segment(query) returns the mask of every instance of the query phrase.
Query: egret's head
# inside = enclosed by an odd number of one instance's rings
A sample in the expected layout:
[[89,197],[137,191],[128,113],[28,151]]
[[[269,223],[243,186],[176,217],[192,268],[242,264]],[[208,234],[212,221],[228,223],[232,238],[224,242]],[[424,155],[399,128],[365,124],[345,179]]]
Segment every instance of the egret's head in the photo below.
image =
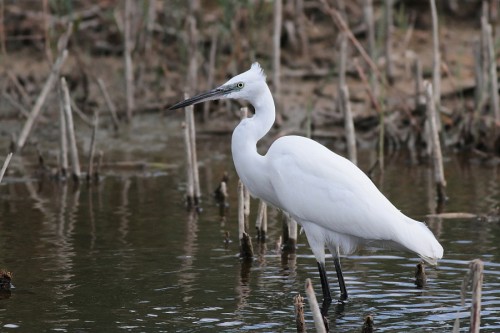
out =
[[257,95],[260,93],[260,89],[265,85],[265,75],[259,64],[255,62],[248,71],[242,73],[235,76],[224,84],[214,89],[200,94],[174,105],[169,108],[171,110],[180,108],[210,100],[223,99],[229,98],[236,99],[242,99],[250,101]]

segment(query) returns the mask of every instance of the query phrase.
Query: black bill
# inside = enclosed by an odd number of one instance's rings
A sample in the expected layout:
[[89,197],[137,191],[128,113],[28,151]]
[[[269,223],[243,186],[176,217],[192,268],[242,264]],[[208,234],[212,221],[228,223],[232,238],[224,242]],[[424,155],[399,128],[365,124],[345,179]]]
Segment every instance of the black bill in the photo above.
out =
[[168,109],[173,110],[181,108],[206,101],[218,99],[231,92],[233,88],[229,87],[222,86],[200,94],[175,104]]

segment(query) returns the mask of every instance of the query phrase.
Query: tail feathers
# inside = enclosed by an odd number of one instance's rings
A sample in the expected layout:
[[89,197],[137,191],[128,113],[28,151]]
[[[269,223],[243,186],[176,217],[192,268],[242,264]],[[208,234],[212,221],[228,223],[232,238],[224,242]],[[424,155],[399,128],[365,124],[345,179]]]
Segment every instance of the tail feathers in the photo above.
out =
[[442,258],[444,250],[440,243],[437,240],[434,235],[424,223],[409,218],[404,222],[407,223],[407,228],[403,231],[399,233],[398,243],[411,251],[416,253],[425,261],[431,265],[436,265],[438,260]]

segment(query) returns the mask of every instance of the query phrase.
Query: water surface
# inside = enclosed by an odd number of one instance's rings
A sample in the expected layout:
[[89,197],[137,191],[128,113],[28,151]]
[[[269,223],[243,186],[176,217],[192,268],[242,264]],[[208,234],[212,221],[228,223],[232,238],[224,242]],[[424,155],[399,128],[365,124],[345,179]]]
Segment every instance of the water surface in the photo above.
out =
[[[266,332],[295,331],[293,298],[298,292],[303,295],[305,278],[312,278],[318,298],[321,290],[315,261],[304,235],[300,235],[296,253],[283,255],[275,244],[281,233],[281,214],[272,208],[269,212],[269,234],[265,244],[254,243],[257,258],[248,266],[237,258],[236,181],[229,150],[229,137],[199,138],[200,174],[204,196],[202,214],[186,212],[183,201],[185,181],[181,136],[158,141],[151,151],[115,154],[114,159],[155,161],[164,167],[135,170],[107,169],[99,185],[75,187],[71,184],[63,185],[50,181],[8,179],[0,187],[0,265],[14,272],[15,289],[0,300],[0,330],[26,332],[42,331],[83,332]],[[341,259],[350,297],[345,307],[331,306],[330,324],[334,332],[352,332],[360,329],[364,316],[373,314],[377,332],[402,332],[451,331],[455,318],[459,317],[462,331],[468,331],[469,301],[460,306],[460,286],[471,259],[480,258],[485,262],[481,327],[483,332],[500,332],[500,225],[497,219],[442,219],[425,217],[436,212],[435,193],[431,180],[432,170],[425,166],[409,166],[407,155],[401,154],[387,160],[387,169],[383,177],[377,174],[374,181],[395,205],[411,217],[427,221],[445,249],[445,256],[437,268],[428,268],[428,285],[423,289],[415,288],[413,273],[419,259],[411,254],[388,250],[364,250]],[[484,216],[494,212],[500,202],[498,169],[460,161],[452,156],[445,165],[450,200],[444,208],[444,212],[466,212]],[[230,206],[224,219],[210,195],[225,170],[230,172]],[[334,296],[339,294],[331,259],[327,264]],[[361,152],[361,167],[366,171],[374,158],[370,152]],[[309,329],[313,329],[312,317],[306,304],[306,318]],[[226,230],[230,233],[231,244],[223,242]]]

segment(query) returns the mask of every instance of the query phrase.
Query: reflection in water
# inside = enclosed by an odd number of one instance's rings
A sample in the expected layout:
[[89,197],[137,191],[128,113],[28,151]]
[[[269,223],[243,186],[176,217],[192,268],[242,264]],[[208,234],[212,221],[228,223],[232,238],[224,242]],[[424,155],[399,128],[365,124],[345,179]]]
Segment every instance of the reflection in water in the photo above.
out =
[[121,204],[118,208],[117,213],[120,217],[119,226],[118,228],[120,236],[119,238],[122,243],[126,245],[127,243],[126,238],[128,233],[129,227],[129,219],[130,215],[129,208],[129,192],[131,181],[129,177],[124,179],[121,194]]
[[[0,294],[0,327],[18,327],[20,331],[44,331],[59,330],[88,332],[159,331],[185,332],[294,331],[293,296],[303,292],[305,278],[311,278],[317,290],[321,290],[315,261],[304,236],[299,234],[295,254],[274,248],[282,233],[280,212],[270,208],[267,242],[257,242],[254,262],[248,263],[238,260],[238,242],[224,242],[222,234],[237,235],[235,187],[230,183],[229,209],[224,212],[225,220],[221,224],[219,208],[206,193],[202,214],[186,213],[183,205],[182,170],[170,170],[171,174],[156,176],[107,175],[97,186],[75,188],[70,184],[45,182],[41,187],[35,182],[8,183],[0,187],[0,234],[1,266],[14,272],[16,289],[9,295]],[[482,331],[499,332],[498,312],[500,308],[500,224],[477,219],[422,218],[427,214],[436,212],[435,189],[430,168],[407,168],[403,162],[395,158],[386,168],[383,181],[383,190],[395,205],[417,219],[426,220],[445,248],[445,257],[436,268],[426,267],[427,284],[419,290],[414,284],[415,265],[420,261],[412,254],[387,250],[377,251],[365,250],[341,259],[351,297],[348,303],[330,308],[330,325],[335,332],[358,332],[366,314],[373,314],[376,327],[381,332],[451,331],[455,317],[461,317],[461,327],[468,327],[470,300],[460,306],[460,286],[470,260],[479,257],[485,262],[483,293]],[[465,212],[483,215],[499,205],[498,169],[473,166],[457,168],[451,160],[447,165],[448,194],[450,199],[443,208],[443,212]],[[204,157],[205,176],[217,179],[227,168],[227,161]],[[338,296],[333,265],[330,257],[327,266],[334,296]],[[306,304],[306,324],[311,328],[311,316]]]
[[198,214],[195,209],[187,212],[186,225],[185,223],[186,237],[182,247],[183,251],[182,263],[178,273],[179,279],[178,277],[179,284],[183,291],[183,302],[189,302],[193,296],[193,292],[195,291],[195,282],[199,274],[194,272],[193,267],[198,248],[197,242],[198,234]]
[[245,321],[245,310],[248,305],[248,300],[250,296],[251,291],[250,282],[250,274],[253,264],[253,260],[249,259],[240,259],[240,272],[237,286],[236,287],[236,291],[238,296],[238,300],[236,308],[236,314],[237,318],[243,322]]

